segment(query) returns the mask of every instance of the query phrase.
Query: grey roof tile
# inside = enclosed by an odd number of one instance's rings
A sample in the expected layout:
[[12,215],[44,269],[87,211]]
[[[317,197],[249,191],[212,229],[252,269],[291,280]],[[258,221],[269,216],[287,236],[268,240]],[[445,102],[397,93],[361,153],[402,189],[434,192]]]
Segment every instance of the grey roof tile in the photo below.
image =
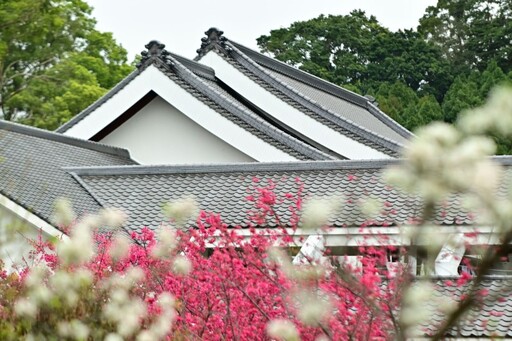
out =
[[2,159],[0,166],[0,192],[7,197],[49,223],[55,200],[61,197],[65,197],[71,200],[75,210],[79,215],[89,212],[95,212],[100,206],[93,196],[87,191],[69,174],[64,171],[61,167],[132,165],[137,164],[129,158],[129,154],[126,150],[65,136],[55,133],[4,121],[0,121],[0,155]]
[[[476,304],[449,332],[446,337],[483,337],[512,338],[512,277],[502,276],[490,276],[485,278],[480,285],[479,290],[487,290],[489,294],[480,297],[481,303]],[[442,300],[444,298],[454,300],[459,303],[461,295],[468,293],[470,283],[464,285],[459,287],[454,284],[457,278],[439,278],[437,279],[432,279],[435,289],[434,296]],[[429,311],[430,317],[429,321],[423,325],[425,336],[432,335],[445,320],[445,313],[441,312],[435,302],[433,301],[424,308]]]
[[[163,203],[174,200],[186,195],[196,196],[201,209],[220,214],[229,226],[248,226],[247,212],[254,209],[254,203],[247,200],[247,195],[257,196],[257,189],[273,184],[275,193],[284,201],[275,205],[274,209],[284,222],[288,222],[291,217],[289,206],[293,202],[285,197],[287,193],[296,194],[301,187],[302,197],[343,195],[342,210],[331,222],[333,227],[358,226],[365,224],[377,226],[391,226],[406,223],[410,220],[418,217],[422,206],[419,199],[406,195],[380,182],[380,175],[386,166],[401,161],[383,160],[372,161],[337,161],[245,164],[185,166],[143,166],[69,169],[85,182],[94,194],[109,205],[130,208],[132,214],[128,226],[133,229],[142,226],[157,227],[165,220],[160,211]],[[438,206],[436,222],[441,225],[473,224],[472,218],[453,197],[443,206]],[[369,196],[379,199],[384,205],[380,214],[370,221],[363,217],[359,208],[360,201]],[[507,166],[507,172],[512,172],[512,158],[501,157],[495,159]]]

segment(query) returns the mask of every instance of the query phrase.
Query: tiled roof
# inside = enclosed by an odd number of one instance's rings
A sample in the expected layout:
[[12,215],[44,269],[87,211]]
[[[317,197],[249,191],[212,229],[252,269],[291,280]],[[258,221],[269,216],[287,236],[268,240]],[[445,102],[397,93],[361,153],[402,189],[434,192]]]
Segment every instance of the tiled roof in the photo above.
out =
[[176,83],[198,99],[223,116],[247,131],[288,154],[300,160],[326,160],[338,158],[337,156],[332,156],[306,143],[284,131],[277,128],[263,119],[258,115],[235,98],[221,86],[215,76],[213,69],[180,56],[170,53],[164,49],[165,45],[153,41],[146,45],[148,51],[136,70],[103,97],[67,123],[56,130],[60,132],[64,132],[85,118],[127,85],[150,65],[154,65]]
[[65,197],[71,200],[78,215],[89,212],[94,212],[100,207],[97,201],[69,174],[61,168],[66,167],[134,165],[126,150],[65,136],[55,133],[4,121],[0,121],[0,192],[5,196],[49,223],[55,200],[61,197]]
[[[448,337],[467,338],[512,338],[512,277],[486,277],[480,285],[480,289],[488,292],[485,296],[481,295],[481,301],[468,312],[455,327],[452,328],[446,336]],[[426,336],[432,335],[445,320],[445,313],[440,312],[440,307],[435,302],[453,300],[458,302],[463,294],[467,293],[469,284],[462,285],[460,287],[456,285],[457,278],[445,278],[441,279],[433,280],[435,290],[434,297],[439,300],[433,300],[425,309],[429,310],[431,318],[428,324],[424,325],[421,331]]]
[[[382,183],[380,177],[385,167],[400,161],[382,160],[373,161],[337,161],[272,163],[184,166],[146,166],[91,168],[74,169],[69,171],[76,174],[101,201],[108,205],[122,208],[130,215],[129,228],[136,229],[146,226],[156,228],[165,220],[161,213],[162,204],[189,195],[195,196],[202,210],[221,214],[224,222],[231,226],[248,226],[247,212],[254,209],[254,204],[246,199],[249,196],[257,196],[257,188],[268,186],[270,182],[276,187],[272,190],[282,199],[287,193],[296,194],[302,185],[302,198],[343,195],[342,209],[331,221],[332,227],[359,227],[362,223],[378,226],[391,226],[405,223],[419,216],[422,208],[421,202],[417,199],[406,195]],[[438,209],[437,223],[441,225],[464,225],[473,223],[472,217],[461,207],[458,199],[454,196]],[[369,223],[360,211],[360,202],[369,196],[383,203],[383,212]],[[275,205],[275,210],[285,223],[289,221],[291,200],[286,199]],[[497,158],[501,163],[510,166],[512,158]],[[273,226],[274,222],[270,220],[267,225]],[[507,167],[509,174],[512,168]]]
[[[298,70],[277,61],[269,62],[271,59],[229,40],[222,35],[223,32],[212,28],[206,32],[208,38],[204,40],[195,60],[199,60],[210,51],[214,51],[255,82],[284,101],[311,117],[344,135],[391,156],[398,156],[405,138],[412,136],[407,130],[399,125],[373,105],[365,98]],[[278,66],[268,71],[269,65]],[[279,75],[274,70],[282,71]],[[288,78],[288,82],[283,80]]]

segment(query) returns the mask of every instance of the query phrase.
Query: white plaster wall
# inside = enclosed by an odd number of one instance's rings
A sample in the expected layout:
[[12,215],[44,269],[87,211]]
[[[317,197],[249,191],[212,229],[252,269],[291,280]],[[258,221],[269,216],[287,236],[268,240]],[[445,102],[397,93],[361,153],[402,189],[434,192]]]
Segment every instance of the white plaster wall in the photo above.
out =
[[[11,211],[0,205],[0,257],[4,262],[4,268],[11,272],[13,264],[17,264],[19,266],[23,266],[25,261],[31,264],[28,256],[31,249],[31,247],[26,238],[34,240],[38,238],[39,231],[37,228],[25,220],[14,214]],[[46,234],[43,234],[44,238],[46,238]]]
[[107,136],[100,142],[128,149],[132,157],[142,164],[173,164],[196,163],[212,163],[251,162],[255,160],[214,135],[189,118],[160,97],[156,97],[136,114]]

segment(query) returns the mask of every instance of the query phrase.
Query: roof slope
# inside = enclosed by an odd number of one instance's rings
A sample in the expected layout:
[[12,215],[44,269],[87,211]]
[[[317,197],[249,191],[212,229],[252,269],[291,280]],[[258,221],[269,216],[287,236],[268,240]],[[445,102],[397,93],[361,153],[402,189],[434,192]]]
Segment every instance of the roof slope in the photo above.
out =
[[144,51],[142,59],[136,70],[99,100],[62,126],[58,128],[57,132],[64,133],[72,127],[88,117],[94,111],[124,88],[148,67],[154,65],[169,78],[195,97],[226,118],[259,138],[299,160],[326,160],[338,158],[336,155],[332,156],[316,148],[287,132],[281,130],[266,121],[253,111],[231,95],[217,80],[213,69],[169,52],[164,49],[165,45],[153,41],[146,45],[148,51]]
[[[482,303],[471,309],[457,325],[452,328],[446,336],[461,338],[512,338],[512,278],[505,276],[490,276],[484,278],[480,286],[481,289],[487,291],[487,295],[481,297]],[[469,283],[459,287],[455,284],[458,278],[433,279],[434,289],[434,295],[435,299],[425,308],[430,312],[431,320],[421,329],[425,336],[432,335],[445,320],[445,313],[440,312],[439,301],[447,301],[452,300],[459,301],[461,296],[467,293]]]
[[282,62],[264,55],[235,42],[230,42],[246,55],[252,59],[266,71],[299,91],[309,98],[325,108],[357,124],[394,141],[402,143],[412,136],[410,132],[390,118],[390,117],[378,109],[370,99],[347,90],[301,70],[293,67]]
[[61,197],[70,199],[78,215],[96,211],[100,206],[96,200],[69,174],[64,171],[62,167],[133,165],[136,163],[130,159],[129,153],[125,150],[88,141],[73,138],[47,131],[4,121],[0,121],[0,192],[7,197],[44,220],[51,224],[51,216],[55,200]]
[[[418,199],[405,195],[386,185],[380,179],[383,171],[388,165],[401,162],[397,160],[375,160],[373,161],[339,161],[239,164],[188,166],[146,166],[85,168],[68,170],[83,181],[91,192],[107,205],[124,209],[130,216],[128,227],[136,230],[144,226],[155,228],[165,221],[161,213],[162,204],[189,195],[195,196],[202,210],[221,214],[224,222],[231,226],[248,226],[248,212],[255,209],[254,203],[246,199],[249,196],[258,197],[258,188],[271,186],[278,197],[284,200],[275,204],[274,209],[284,222],[288,222],[291,216],[289,208],[295,201],[286,198],[286,194],[297,194],[300,189],[302,198],[343,195],[342,210],[331,221],[332,227],[360,227],[363,223],[375,226],[391,226],[405,223],[420,216],[422,204]],[[438,209],[437,223],[441,225],[461,225],[473,223],[472,216],[462,209],[457,197],[453,197]],[[360,210],[360,202],[370,196],[384,204],[381,214],[368,222]],[[507,167],[507,172],[512,176],[512,158],[506,157],[496,159]],[[269,221],[265,226],[275,226],[275,221]]]
[[369,99],[351,92],[254,51],[230,40],[223,36],[223,32],[215,28],[211,28],[205,33],[207,37],[203,38],[201,48],[197,50],[198,56],[194,59],[199,61],[210,51],[215,52],[248,77],[283,100],[322,123],[341,133],[391,156],[397,156],[405,139],[413,135],[379,110]]

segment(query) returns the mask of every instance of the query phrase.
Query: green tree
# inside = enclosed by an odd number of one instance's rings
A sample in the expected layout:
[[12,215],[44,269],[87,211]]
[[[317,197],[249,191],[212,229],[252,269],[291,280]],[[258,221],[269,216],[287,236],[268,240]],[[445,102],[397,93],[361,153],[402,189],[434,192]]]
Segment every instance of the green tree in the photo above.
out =
[[447,66],[441,57],[441,50],[426,41],[415,32],[409,30],[393,33],[381,25],[374,16],[368,16],[362,11],[353,11],[350,15],[338,16],[323,16],[303,22],[295,22],[290,27],[271,31],[269,35],[258,38],[258,44],[263,52],[270,52],[278,59],[306,71],[340,85],[350,84],[359,88],[362,93],[367,93],[371,88],[376,89],[384,82],[393,83],[400,80],[414,90],[431,93],[440,99],[451,81]]
[[0,4],[0,113],[5,120],[19,120],[45,128],[53,129],[83,109],[126,75],[132,69],[127,65],[126,51],[116,43],[110,34],[95,31],[95,21],[90,15],[91,9],[83,0],[3,0]]
[[512,46],[510,42],[512,38],[512,4],[509,0],[439,0],[436,6],[429,6],[418,27],[418,31],[427,39],[441,48],[445,57],[449,60],[456,74],[466,73],[470,69],[484,70],[490,60],[494,59],[505,72],[512,71]]

